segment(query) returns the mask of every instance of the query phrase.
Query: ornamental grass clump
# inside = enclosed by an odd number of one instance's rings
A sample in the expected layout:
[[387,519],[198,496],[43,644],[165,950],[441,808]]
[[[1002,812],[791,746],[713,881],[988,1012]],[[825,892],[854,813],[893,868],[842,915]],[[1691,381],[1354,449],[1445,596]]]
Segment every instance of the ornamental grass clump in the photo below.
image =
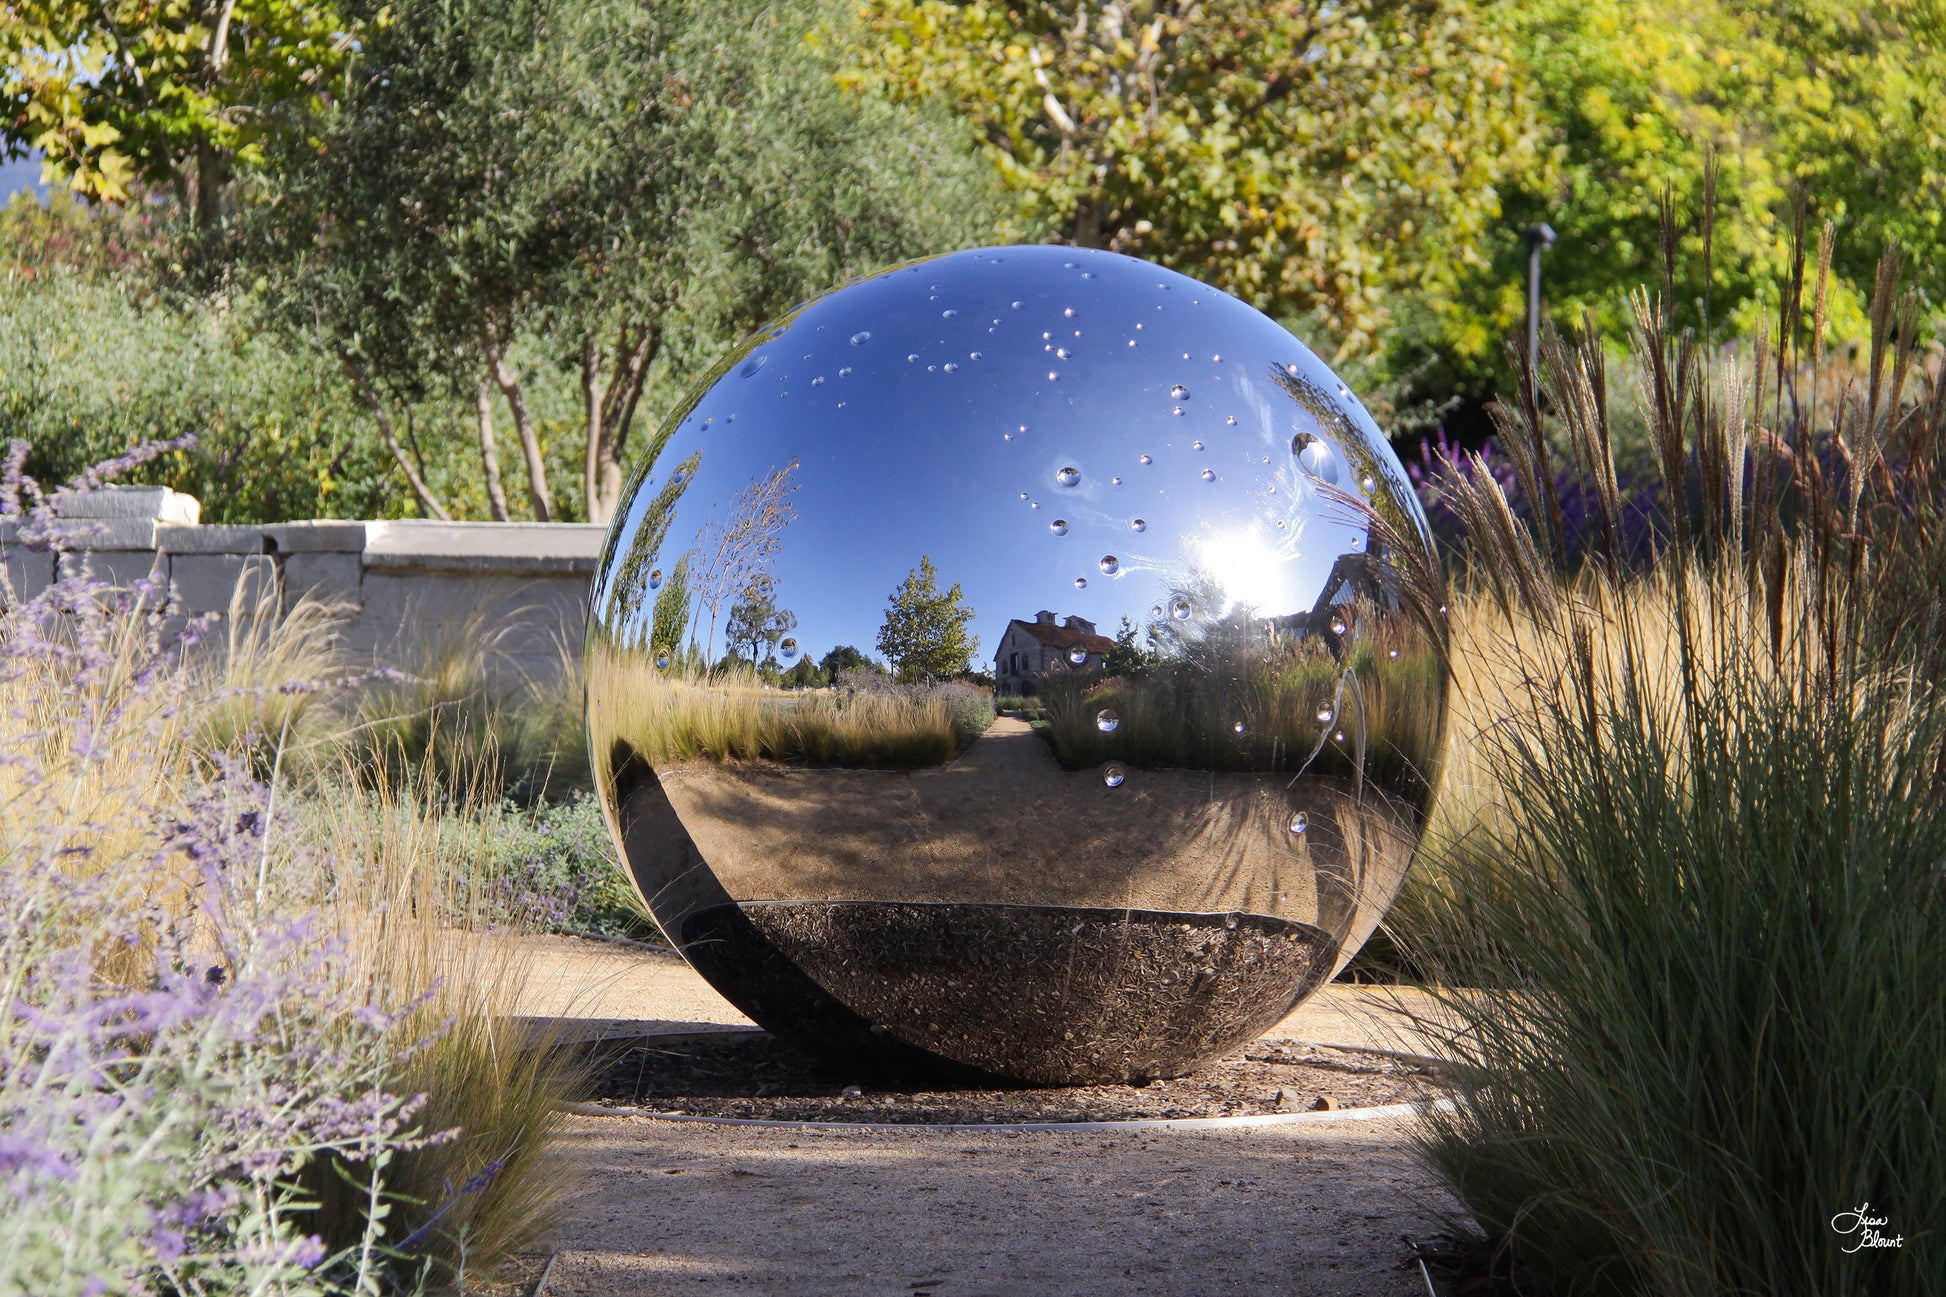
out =
[[[1522,524],[1484,464],[1449,486],[1472,552],[1471,642],[1499,691],[1469,700],[1465,734],[1488,778],[1483,814],[1434,850],[1438,884],[1418,892],[1413,958],[1439,981],[1448,1055],[1462,1077],[1455,1110],[1426,1117],[1422,1147],[1487,1234],[1497,1267],[1525,1293],[1925,1293],[1946,1273],[1946,1062],[1946,692],[1946,373],[1919,350],[1917,306],[1899,291],[1896,257],[1883,263],[1872,313],[1873,344],[1855,381],[1835,390],[1796,377],[1821,372],[1827,229],[1811,313],[1787,299],[1776,341],[1726,361],[1670,327],[1667,300],[1637,297],[1635,350],[1663,489],[1665,543],[1646,572],[1628,554],[1607,422],[1603,348],[1597,337],[1553,338],[1503,431],[1536,521]],[[1594,501],[1584,562],[1571,564],[1542,431],[1557,420]],[[1857,1214],[1879,1218],[1878,1242],[1868,1240]]]
[[[395,816],[382,823],[343,807],[327,784],[291,785],[276,736],[290,732],[304,699],[335,684],[288,674],[328,664],[322,644],[234,638],[201,621],[175,632],[165,585],[154,577],[115,589],[90,576],[84,524],[63,522],[22,467],[27,447],[16,441],[0,469],[0,557],[10,581],[53,559],[53,583],[35,594],[9,584],[0,594],[0,1196],[0,1293],[365,1293],[448,1286],[535,1236],[556,1183],[540,1154],[571,1076],[503,1025],[518,962],[452,932],[453,916],[469,914],[468,881],[430,867],[424,803],[394,794]],[[88,489],[167,447],[106,464],[54,494]],[[302,616],[268,637],[314,635],[323,620]],[[328,1168],[336,1197],[316,1189]]]

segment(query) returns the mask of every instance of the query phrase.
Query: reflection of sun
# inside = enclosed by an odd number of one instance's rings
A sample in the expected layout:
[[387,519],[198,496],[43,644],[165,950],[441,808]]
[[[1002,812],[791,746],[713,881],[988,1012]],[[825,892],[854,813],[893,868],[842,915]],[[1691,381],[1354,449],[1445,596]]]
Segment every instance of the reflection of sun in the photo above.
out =
[[1280,615],[1292,611],[1290,585],[1288,560],[1291,556],[1285,545],[1254,524],[1201,537],[1197,543],[1199,552],[1197,566],[1222,588],[1225,598],[1233,604],[1251,607],[1262,615]]

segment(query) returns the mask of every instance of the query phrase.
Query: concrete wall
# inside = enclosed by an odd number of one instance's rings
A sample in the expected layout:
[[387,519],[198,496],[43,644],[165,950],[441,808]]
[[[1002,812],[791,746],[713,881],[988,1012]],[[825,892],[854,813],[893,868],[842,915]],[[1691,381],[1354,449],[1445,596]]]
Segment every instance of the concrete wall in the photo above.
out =
[[[306,596],[334,604],[341,617],[337,635],[358,662],[417,669],[449,649],[478,644],[501,682],[558,679],[565,654],[578,658],[582,647],[588,592],[607,528],[581,524],[310,521],[267,525],[200,525],[198,501],[165,488],[108,487],[63,503],[59,523],[71,548],[57,558],[117,585],[157,572],[167,579],[181,615],[281,615]],[[0,567],[14,598],[30,598],[53,579],[57,555],[24,547],[10,525],[0,524]]]

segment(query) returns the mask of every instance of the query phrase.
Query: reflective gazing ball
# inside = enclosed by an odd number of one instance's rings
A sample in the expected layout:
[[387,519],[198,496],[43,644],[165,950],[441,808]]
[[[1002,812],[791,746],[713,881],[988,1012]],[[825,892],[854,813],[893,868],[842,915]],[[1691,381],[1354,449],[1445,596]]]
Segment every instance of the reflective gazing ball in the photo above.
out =
[[1238,300],[1186,277],[1119,254],[1026,246],[965,252],[893,268],[812,301],[741,346],[708,374],[662,428],[624,496],[595,582],[587,652],[588,726],[601,800],[635,886],[666,934],[724,996],[772,1032],[857,1066],[953,1068],[1049,1084],[1177,1076],[1266,1030],[1354,955],[1397,894],[1422,827],[1445,722],[1442,601],[1424,519],[1400,463],[1357,398],[1289,332]]

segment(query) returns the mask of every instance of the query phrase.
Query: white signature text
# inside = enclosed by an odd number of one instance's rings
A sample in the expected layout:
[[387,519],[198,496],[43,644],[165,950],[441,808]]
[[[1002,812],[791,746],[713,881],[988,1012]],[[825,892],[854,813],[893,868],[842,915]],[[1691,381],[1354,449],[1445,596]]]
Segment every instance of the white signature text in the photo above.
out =
[[1830,1225],[1834,1232],[1844,1236],[1850,1236],[1850,1245],[1842,1249],[1847,1253],[1854,1253],[1869,1248],[1900,1248],[1903,1244],[1903,1234],[1886,1236],[1880,1229],[1889,1223],[1886,1217],[1871,1215],[1870,1203],[1863,1203],[1857,1209],[1840,1212],[1831,1219]]

